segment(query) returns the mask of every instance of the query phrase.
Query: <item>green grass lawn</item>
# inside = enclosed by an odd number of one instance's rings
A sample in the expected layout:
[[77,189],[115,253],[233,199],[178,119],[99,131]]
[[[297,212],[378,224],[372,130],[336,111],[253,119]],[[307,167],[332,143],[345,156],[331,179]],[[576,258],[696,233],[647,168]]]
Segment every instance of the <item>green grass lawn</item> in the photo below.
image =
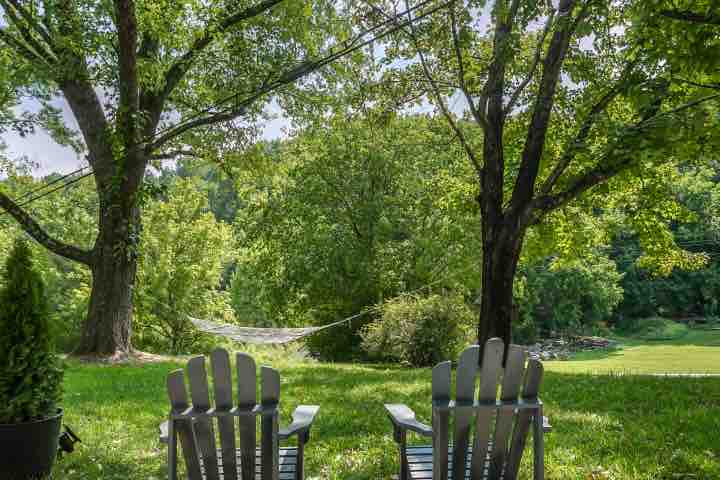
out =
[[720,331],[691,329],[673,339],[658,341],[637,339],[637,337],[618,337],[620,348],[604,351],[586,352],[575,355],[571,360],[546,362],[546,369],[556,372],[577,373],[705,373],[720,374]]
[[[542,394],[554,431],[546,437],[547,479],[661,479],[720,479],[720,378],[665,378],[605,375],[594,376],[569,372],[585,362],[620,364],[620,358],[614,354],[602,359],[560,363],[549,362]],[[295,361],[287,355],[272,355],[262,359],[281,370],[284,421],[294,406],[302,402],[322,405],[307,451],[307,477],[327,479],[386,479],[397,472],[397,454],[382,402],[404,402],[415,408],[421,419],[430,420],[430,370],[368,365],[334,364]],[[84,439],[77,452],[60,460],[55,479],[166,479],[165,450],[157,442],[157,425],[168,412],[164,376],[179,363],[107,366],[70,361],[65,380],[66,421]],[[712,345],[663,345],[667,352],[680,352],[677,367],[687,368],[687,351]],[[634,347],[622,355],[632,358]],[[529,478],[527,464],[523,478]]]

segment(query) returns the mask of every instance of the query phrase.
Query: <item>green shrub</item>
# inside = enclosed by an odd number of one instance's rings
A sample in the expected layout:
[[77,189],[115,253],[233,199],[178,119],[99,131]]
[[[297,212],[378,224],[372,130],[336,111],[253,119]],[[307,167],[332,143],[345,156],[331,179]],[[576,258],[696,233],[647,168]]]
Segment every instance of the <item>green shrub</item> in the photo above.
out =
[[682,323],[679,323],[672,320],[660,317],[651,317],[649,318],[637,319],[626,329],[619,332],[624,335],[643,340],[652,341],[660,341],[675,340],[684,337],[689,331],[688,326]]
[[49,310],[43,282],[33,264],[29,246],[23,240],[17,240],[6,264],[6,281],[0,293],[0,423],[17,423],[46,417],[55,413],[61,397],[62,370],[60,360],[54,353],[49,318]]
[[[373,320],[373,312],[367,312],[344,324],[324,330],[306,338],[305,344],[310,352],[315,356],[321,359],[331,361],[350,361],[365,358],[365,353],[361,346],[361,331]],[[355,305],[330,304],[318,306],[311,310],[308,315],[300,320],[300,326],[309,325],[322,326],[357,314],[357,312],[366,310],[359,303]]]
[[432,295],[428,297],[400,296],[379,306],[380,318],[364,328],[361,334],[363,347],[371,357],[380,360],[401,362],[415,366],[431,366],[441,361],[455,359],[461,348],[470,341],[476,316],[472,309],[460,298],[456,296]]

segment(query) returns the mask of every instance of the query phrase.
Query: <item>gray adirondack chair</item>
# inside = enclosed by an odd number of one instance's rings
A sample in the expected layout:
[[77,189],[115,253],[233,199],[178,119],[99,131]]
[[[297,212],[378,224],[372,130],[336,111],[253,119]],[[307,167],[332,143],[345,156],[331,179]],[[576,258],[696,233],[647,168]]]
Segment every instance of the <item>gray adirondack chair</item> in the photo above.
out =
[[[187,366],[192,406],[188,401],[183,370],[175,370],[168,375],[167,388],[171,406],[168,421],[161,425],[161,440],[168,442],[168,458],[169,480],[176,480],[178,469],[177,440],[180,440],[188,480],[302,480],[304,476],[304,448],[309,439],[310,430],[319,406],[301,405],[294,411],[292,423],[286,428],[279,428],[280,377],[277,371],[265,366],[261,367],[261,401],[257,404],[256,389],[256,366],[252,357],[243,353],[237,353],[237,401],[233,403],[230,357],[225,349],[217,349],[210,355],[213,380],[214,406],[210,403],[209,384],[203,355],[190,359]],[[297,447],[280,448],[279,441],[297,436]],[[256,419],[260,418],[260,449],[256,445]],[[219,436],[219,450],[216,444],[216,430]]]
[[[411,408],[401,404],[384,405],[394,426],[394,437],[400,449],[400,480],[432,479],[437,480],[460,479],[478,480],[485,479],[516,480],[529,429],[533,425],[534,451],[534,480],[544,480],[544,452],[543,433],[551,428],[543,416],[543,405],[538,396],[543,370],[541,362],[532,358],[525,368],[526,356],[524,348],[514,345],[509,346],[506,368],[502,372],[503,341],[497,337],[486,342],[480,374],[479,390],[476,397],[475,382],[478,370],[479,346],[471,346],[461,354],[457,367],[455,400],[451,400],[451,361],[443,362],[434,367],[432,373],[432,426],[419,422]],[[427,446],[409,446],[406,439],[409,431],[432,439],[432,444]],[[454,429],[450,443],[450,417],[454,417]],[[501,392],[498,399],[498,380],[502,373]]]

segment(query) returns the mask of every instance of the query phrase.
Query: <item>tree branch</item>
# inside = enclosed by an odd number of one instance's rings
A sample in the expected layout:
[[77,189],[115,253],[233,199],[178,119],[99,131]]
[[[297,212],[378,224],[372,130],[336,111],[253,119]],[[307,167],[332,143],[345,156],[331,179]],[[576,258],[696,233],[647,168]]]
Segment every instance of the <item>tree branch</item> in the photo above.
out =
[[208,26],[200,37],[193,44],[188,51],[179,58],[170,68],[167,72],[165,78],[165,86],[161,95],[162,98],[167,98],[190,68],[193,62],[200,53],[211,44],[218,34],[223,33],[239,23],[257,16],[269,10],[276,5],[283,2],[285,0],[264,0],[256,4],[241,11],[229,16],[223,20],[216,26]]
[[575,137],[566,147],[562,156],[553,170],[540,189],[542,195],[548,194],[574,158],[577,152],[587,139],[600,114],[604,112],[610,104],[623,90],[628,75],[634,66],[634,62],[627,65],[620,77],[613,87],[601,97],[599,101],[593,105]]
[[422,50],[419,45],[408,1],[405,2],[408,18],[409,27],[407,31],[418,55],[423,69],[424,74],[429,83],[432,94],[435,98],[435,102],[451,128],[455,133],[477,172],[480,175],[482,171],[482,166],[462,131],[453,118],[451,113],[444,102],[438,85],[433,77]]
[[115,0],[115,13],[119,48],[118,57],[119,83],[119,98],[116,119],[116,129],[122,141],[126,163],[121,181],[128,192],[135,192],[140,185],[146,169],[148,159],[143,155],[138,146],[140,129],[139,128],[140,117],[139,112],[139,84],[137,70],[138,38],[135,0]]
[[472,115],[480,126],[485,130],[487,129],[487,119],[484,114],[485,113],[478,110],[472,97],[467,89],[462,51],[459,40],[459,34],[457,28],[457,21],[453,4],[450,9],[451,27],[453,41],[453,45],[457,62],[458,62],[458,77],[460,89],[465,97]]
[[134,151],[137,138],[138,87],[137,70],[137,23],[135,15],[134,0],[115,0],[115,7],[116,20],[118,32],[119,51],[118,55],[119,85],[119,102],[117,116],[117,129],[123,140],[123,145],[128,152]]
[[551,40],[543,65],[543,71],[522,155],[522,159],[510,202],[509,210],[517,212],[522,211],[531,201],[547,134],[557,87],[561,71],[570,42],[576,26],[587,11],[587,2],[576,19],[571,19],[571,13],[575,5],[575,0],[561,0],[558,11],[559,20],[558,27]]
[[195,128],[201,127],[232,120],[244,114],[251,105],[265,94],[275,89],[260,89],[259,91],[232,106],[207,116],[195,118],[195,119],[180,123],[164,131],[151,143],[145,147],[145,152],[151,152],[155,150],[186,132]]
[[20,33],[25,42],[26,48],[24,49],[34,52],[33,60],[42,62],[49,66],[56,62],[57,60],[52,53],[46,50],[32,34],[28,27],[19,16],[18,12],[5,0],[0,0],[0,6],[2,6],[10,22]]
[[705,89],[720,90],[720,83],[712,84],[702,83],[676,77],[671,80],[681,83]]
[[91,251],[84,250],[74,246],[66,244],[52,237],[40,227],[40,226],[32,217],[9,197],[0,191],[0,206],[8,212],[20,225],[24,231],[46,248],[56,254],[71,260],[90,266],[93,260],[93,256]]
[[702,14],[689,10],[680,10],[674,9],[672,10],[662,10],[660,13],[661,15],[671,19],[684,21],[693,23],[709,25],[720,25],[720,13],[710,12],[706,14]]
[[[8,0],[30,26],[40,35],[53,52],[55,49],[55,45],[49,33],[32,15],[18,0]],[[0,3],[5,4],[5,0]]]
[[[250,105],[263,96],[290,84],[351,53],[369,45],[399,29],[406,27],[409,22],[399,22],[394,18],[359,33],[351,39],[340,42],[336,46],[329,49],[329,53],[323,57],[316,60],[307,60],[282,72],[273,80],[274,73],[269,74],[267,79],[252,92],[248,92],[248,97],[238,100],[241,93],[233,94],[226,98],[218,101],[216,105],[227,104],[234,100],[233,105],[215,112],[210,108],[192,115],[190,119],[183,121],[176,125],[165,129],[148,138],[148,142],[145,148],[146,152],[151,152],[171,140],[190,129],[231,120],[245,113]],[[450,2],[445,2],[421,12],[414,20],[426,17],[446,6]],[[382,27],[386,26],[393,22],[395,27],[376,32]],[[205,117],[199,117],[205,114],[210,115]],[[367,39],[368,34],[374,34]]]
[[545,40],[552,26],[555,16],[555,10],[553,9],[547,20],[542,33],[539,38],[538,41],[531,66],[526,77],[512,94],[504,110],[504,115],[507,116],[512,110],[524,90],[534,76],[536,69],[540,62]]
[[[591,188],[607,181],[632,165],[633,161],[637,159],[637,152],[630,152],[612,162],[612,148],[610,148],[595,167],[591,169],[581,176],[564,191],[551,195],[542,195],[533,200],[532,207],[534,211],[530,224],[537,224],[545,214],[567,204],[569,202]],[[720,94],[715,94],[687,103],[668,111],[654,114],[638,122],[629,129],[635,134],[640,133],[647,128],[651,128],[656,120],[663,117],[671,116],[712,100],[720,99]],[[659,110],[659,103],[655,109]]]
[[199,157],[195,152],[188,150],[184,150],[180,149],[178,150],[174,150],[166,152],[155,154],[148,157],[152,160],[164,160],[173,159],[180,156]]
[[109,167],[112,165],[113,155],[109,138],[110,133],[108,124],[100,102],[91,84],[87,81],[80,79],[84,76],[79,74],[77,79],[60,82],[60,88],[72,111],[77,122],[88,150],[88,160],[94,172],[102,180],[108,180],[112,175]]
[[506,2],[496,2],[495,9],[496,23],[493,36],[492,51],[492,59],[489,65],[487,79],[483,87],[479,105],[480,110],[487,120],[487,127],[484,132],[483,143],[483,174],[481,178],[481,187],[480,204],[482,215],[488,219],[483,221],[484,238],[489,238],[493,235],[484,229],[490,229],[492,225],[499,222],[503,214],[502,207],[504,196],[505,163],[504,150],[504,132],[505,120],[503,112],[503,103],[507,65],[509,57],[509,47],[512,40],[512,32],[520,1],[514,0],[506,14],[502,10]]
[[4,28],[0,28],[0,39],[22,57],[31,62],[44,62],[44,59],[32,50],[21,41],[16,38],[9,33]]
[[[140,92],[139,108],[146,113],[147,117],[143,130],[143,137],[151,138],[160,120],[163,108],[167,99],[192,66],[198,55],[212,43],[219,33],[223,33],[239,23],[259,15],[285,0],[264,0],[259,3],[227,17],[215,26],[208,25],[203,33],[182,56],[175,61],[165,74],[164,86],[160,92],[144,90]],[[149,58],[157,53],[159,46],[158,39],[148,37],[143,39],[138,54],[141,58]]]

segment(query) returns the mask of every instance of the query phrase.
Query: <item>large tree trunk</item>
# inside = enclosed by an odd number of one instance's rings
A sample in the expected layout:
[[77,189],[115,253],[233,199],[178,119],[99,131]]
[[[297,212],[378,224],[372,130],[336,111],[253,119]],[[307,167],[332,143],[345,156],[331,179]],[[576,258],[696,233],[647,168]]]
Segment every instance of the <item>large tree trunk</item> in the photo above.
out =
[[132,351],[131,341],[133,310],[133,290],[137,266],[137,244],[140,230],[139,211],[136,205],[127,204],[134,195],[123,196],[125,201],[118,201],[119,195],[109,194],[116,198],[101,200],[101,206],[99,232],[94,250],[94,258],[91,266],[92,276],[92,289],[87,317],[83,326],[81,342],[75,353],[83,354],[117,355],[124,356]]
[[483,346],[488,339],[495,337],[502,338],[507,348],[511,341],[511,325],[516,316],[513,300],[513,285],[524,236],[524,229],[518,228],[516,221],[509,225],[503,221],[491,222],[483,219],[483,257],[481,303],[480,314],[477,333],[478,344]]

